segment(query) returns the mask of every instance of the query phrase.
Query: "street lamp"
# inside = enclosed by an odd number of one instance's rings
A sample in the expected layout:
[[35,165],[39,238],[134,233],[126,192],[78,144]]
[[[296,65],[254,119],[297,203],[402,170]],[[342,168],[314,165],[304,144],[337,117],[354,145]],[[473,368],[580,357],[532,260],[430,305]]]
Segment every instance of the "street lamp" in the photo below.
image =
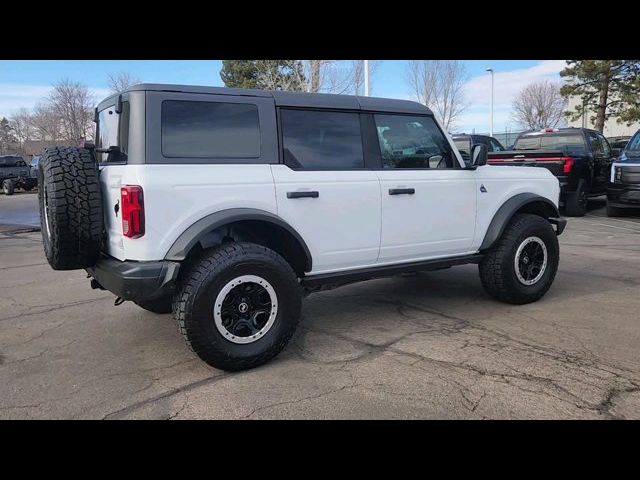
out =
[[491,73],[491,129],[490,136],[493,137],[493,126],[494,104],[494,70],[491,68],[486,68],[486,71]]
[[369,62],[368,60],[364,60],[364,78],[365,96],[369,97]]

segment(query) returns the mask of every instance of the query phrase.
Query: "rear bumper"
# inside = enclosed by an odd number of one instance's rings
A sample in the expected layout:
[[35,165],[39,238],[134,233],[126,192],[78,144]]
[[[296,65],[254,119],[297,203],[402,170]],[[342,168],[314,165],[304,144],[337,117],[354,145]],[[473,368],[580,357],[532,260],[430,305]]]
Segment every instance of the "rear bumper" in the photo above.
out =
[[613,206],[621,207],[640,208],[640,184],[619,184],[609,183],[607,187],[607,201]]
[[101,287],[124,299],[137,301],[154,299],[166,295],[172,294],[175,290],[175,284],[181,263],[169,261],[140,262],[132,261],[121,261],[111,257],[102,257],[94,266],[86,269],[89,274],[98,284],[98,288]]

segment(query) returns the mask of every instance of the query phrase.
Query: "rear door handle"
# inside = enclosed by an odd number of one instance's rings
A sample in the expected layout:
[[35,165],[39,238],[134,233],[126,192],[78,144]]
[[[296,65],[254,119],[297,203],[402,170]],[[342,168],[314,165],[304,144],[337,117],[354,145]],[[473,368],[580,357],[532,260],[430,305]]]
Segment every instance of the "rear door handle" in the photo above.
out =
[[317,191],[295,191],[293,192],[287,192],[287,198],[291,199],[304,198],[318,198],[319,196],[319,192]]
[[397,188],[395,189],[389,189],[389,195],[398,195],[407,194],[411,195],[415,194],[415,189],[413,188]]

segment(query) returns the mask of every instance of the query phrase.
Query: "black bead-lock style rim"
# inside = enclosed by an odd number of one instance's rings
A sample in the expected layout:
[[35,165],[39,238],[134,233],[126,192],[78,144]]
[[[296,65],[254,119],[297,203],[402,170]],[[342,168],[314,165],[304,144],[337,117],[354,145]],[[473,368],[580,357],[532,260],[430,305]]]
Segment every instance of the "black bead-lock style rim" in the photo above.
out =
[[543,275],[546,269],[548,260],[548,254],[546,246],[543,240],[536,236],[532,236],[523,240],[517,249],[514,261],[514,266],[517,278],[523,285],[532,285],[538,282]]
[[255,275],[243,275],[230,281],[222,288],[215,301],[213,314],[216,327],[225,339],[231,342],[239,344],[246,344],[254,342],[260,339],[270,330],[274,323],[277,315],[278,307],[277,295],[269,282],[263,278]]

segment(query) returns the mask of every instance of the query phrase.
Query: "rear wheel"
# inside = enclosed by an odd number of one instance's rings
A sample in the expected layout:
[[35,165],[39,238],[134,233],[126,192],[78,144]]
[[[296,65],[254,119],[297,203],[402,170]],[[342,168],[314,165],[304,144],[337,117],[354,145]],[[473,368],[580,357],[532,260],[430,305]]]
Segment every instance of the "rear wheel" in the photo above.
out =
[[15,185],[13,181],[11,180],[4,180],[2,184],[3,191],[5,195],[13,195],[14,193]]
[[274,251],[256,244],[233,242],[204,252],[200,258],[194,262],[182,278],[174,302],[174,314],[187,343],[200,358],[214,367],[230,371],[244,370],[263,364],[275,356],[286,346],[298,324],[301,308],[301,289],[296,275],[288,263]]
[[587,185],[584,179],[581,179],[578,183],[576,191],[567,194],[565,204],[565,211],[567,215],[577,217],[584,216],[586,212],[588,199],[587,198]]
[[523,304],[533,302],[542,297],[550,287],[555,277],[559,261],[559,248],[556,234],[547,220],[539,216],[531,214],[515,214],[499,240],[485,256],[479,266],[480,277],[485,290],[496,299],[513,304]]

